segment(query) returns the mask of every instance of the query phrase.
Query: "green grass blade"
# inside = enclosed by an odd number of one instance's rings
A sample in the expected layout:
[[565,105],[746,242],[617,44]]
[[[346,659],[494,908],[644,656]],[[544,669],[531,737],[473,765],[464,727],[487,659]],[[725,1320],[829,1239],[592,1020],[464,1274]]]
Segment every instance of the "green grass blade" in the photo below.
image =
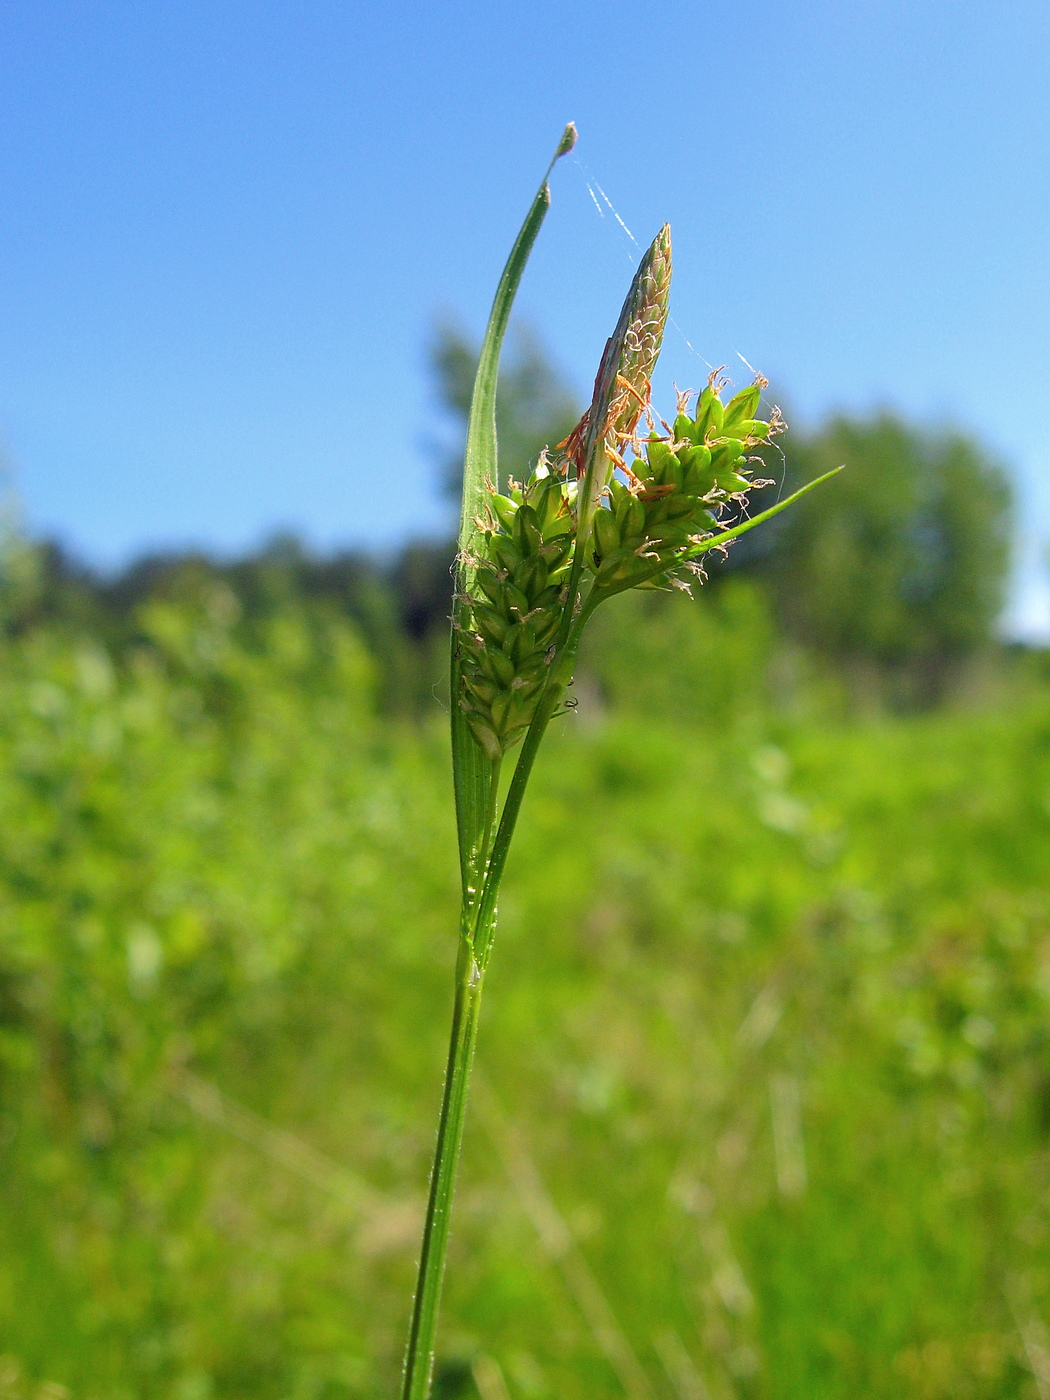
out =
[[[454,612],[456,624],[466,623],[467,605],[461,600],[471,584],[472,565],[470,559],[478,532],[476,522],[485,505],[487,481],[497,481],[496,390],[500,355],[512,306],[526,264],[551,200],[547,179],[556,160],[574,147],[576,132],[571,122],[566,128],[513,247],[498,285],[479,358],[467,431]],[[450,682],[453,769],[461,872],[464,890],[473,885],[476,856],[485,834],[492,765],[473,738],[457,701],[460,688],[459,662],[453,633]]]
[[755,516],[704,541],[686,552],[684,558],[693,558],[742,535],[773,517],[789,507],[810,491],[833,477],[845,468],[841,465],[810,481],[790,496]]

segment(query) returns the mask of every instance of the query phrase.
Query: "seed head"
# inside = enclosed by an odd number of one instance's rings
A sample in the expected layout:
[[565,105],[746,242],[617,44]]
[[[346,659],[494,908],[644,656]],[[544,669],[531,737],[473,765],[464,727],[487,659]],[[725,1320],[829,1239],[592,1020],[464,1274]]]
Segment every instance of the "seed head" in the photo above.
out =
[[620,461],[623,447],[632,438],[640,417],[649,404],[651,377],[660,352],[667,315],[672,268],[670,226],[665,224],[642,259],[623,305],[616,328],[606,344],[595,381],[591,403],[571,435],[560,445],[581,478],[596,452],[601,452],[604,458],[591,492],[596,505],[606,486],[613,463]]
[[748,450],[783,429],[782,421],[775,409],[769,423],[755,417],[765,381],[760,377],[724,405],[721,396],[724,385],[716,370],[698,399],[695,415],[689,411],[690,395],[679,395],[679,411],[668,438],[652,433],[631,467],[624,469],[629,482],[610,480],[608,506],[595,511],[591,565],[595,571],[595,589],[607,596],[634,586],[689,588],[688,574],[695,574],[689,553],[731,523],[726,512],[745,503],[750,490],[768,483],[754,478]]
[[478,556],[473,559],[473,592],[462,600],[469,606],[465,624],[457,627],[456,643],[460,653],[461,690],[456,699],[473,734],[489,759],[495,760],[521,739],[533,718],[550,667],[552,649],[565,605],[565,584],[571,565],[575,529],[566,485],[549,471],[543,456],[523,486],[512,482],[507,497],[490,488],[488,519],[480,523]]
[[610,444],[616,451],[630,438],[649,399],[651,377],[660,352],[667,317],[672,268],[670,226],[665,223],[640,265],[599,371],[599,382],[606,375],[611,377],[611,383],[596,383],[596,396],[609,394],[609,405],[604,428]]

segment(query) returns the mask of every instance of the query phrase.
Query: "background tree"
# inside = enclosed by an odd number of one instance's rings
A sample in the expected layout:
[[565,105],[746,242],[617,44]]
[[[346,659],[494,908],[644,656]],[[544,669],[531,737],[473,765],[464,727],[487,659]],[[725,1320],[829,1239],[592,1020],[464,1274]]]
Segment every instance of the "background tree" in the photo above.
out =
[[[544,446],[557,444],[573,429],[583,409],[532,329],[519,325],[512,334],[512,347],[501,368],[497,404],[497,428],[501,477],[522,475]],[[452,419],[454,447],[443,453],[444,479],[450,494],[458,498],[462,480],[462,447],[478,356],[478,347],[451,323],[439,325],[429,355],[439,405]]]
[[1011,492],[1007,475],[972,439],[955,432],[927,433],[912,428],[890,413],[864,420],[836,417],[812,437],[790,432],[784,440],[787,459],[785,490],[841,462],[848,466],[816,503],[807,499],[775,529],[776,539],[750,560],[768,578],[775,612],[788,633],[839,665],[874,668],[897,681],[897,695],[913,699],[936,699],[960,663],[991,640],[1004,602],[1010,554]]

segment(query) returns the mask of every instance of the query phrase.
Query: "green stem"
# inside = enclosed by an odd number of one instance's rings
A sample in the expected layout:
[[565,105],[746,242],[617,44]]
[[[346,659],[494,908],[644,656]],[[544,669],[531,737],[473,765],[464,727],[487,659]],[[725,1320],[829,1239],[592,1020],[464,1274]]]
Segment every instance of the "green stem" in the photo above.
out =
[[457,970],[453,1021],[436,1147],[422,1241],[418,1280],[406,1357],[402,1400],[427,1400],[433,1370],[435,1341],[457,1165],[462,1141],[471,1066],[475,1047],[484,972],[476,961],[469,943],[461,938]]
[[498,807],[498,796],[502,759],[498,756],[491,764],[489,788],[484,831],[478,859],[478,885],[479,889],[486,872],[494,823]]
[[539,745],[568,681],[584,625],[593,606],[585,603],[578,613],[564,649],[552,668],[553,672],[526,738],[512,779],[494,841],[489,852],[498,801],[500,762],[492,764],[484,835],[478,865],[486,873],[469,921],[470,935],[460,940],[453,1022],[433,1171],[425,1221],[417,1287],[407,1352],[402,1400],[427,1400],[434,1360],[434,1347],[457,1164],[462,1141],[470,1073],[475,1047],[485,965],[494,930],[495,904],[516,820]]

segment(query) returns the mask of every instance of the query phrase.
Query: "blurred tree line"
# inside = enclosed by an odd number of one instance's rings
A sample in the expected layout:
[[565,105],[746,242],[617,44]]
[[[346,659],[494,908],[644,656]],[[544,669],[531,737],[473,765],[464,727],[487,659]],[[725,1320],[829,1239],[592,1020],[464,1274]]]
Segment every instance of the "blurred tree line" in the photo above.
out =
[[[766,474],[776,482],[756,499],[755,510],[841,462],[848,468],[835,481],[710,563],[710,578],[695,604],[653,595],[616,599],[581,665],[583,681],[618,703],[662,704],[688,717],[700,705],[730,708],[751,690],[763,688],[770,658],[787,650],[838,683],[846,695],[899,708],[934,703],[949,694],[973,660],[993,649],[1008,576],[1012,496],[1007,475],[973,439],[953,431],[923,432],[884,411],[868,419],[833,418],[816,432],[790,431],[768,455]],[[334,618],[352,619],[377,663],[379,706],[391,714],[417,715],[431,707],[444,682],[444,653],[451,593],[452,540],[414,542],[386,562],[356,550],[318,557],[292,536],[280,536],[253,555],[229,563],[192,552],[146,557],[113,579],[97,575],[53,544],[8,549],[2,614],[15,633],[42,626],[98,637],[118,656],[141,641],[144,610],[153,600],[188,601],[220,584],[235,605],[241,642],[261,644],[275,615],[292,607],[322,627]],[[502,474],[512,474],[569,433],[581,406],[533,334],[520,328],[502,377],[497,413]],[[444,324],[430,345],[430,365],[447,435],[432,448],[451,500],[457,497],[477,347],[459,330]],[[660,696],[645,695],[648,655],[674,659]]]

